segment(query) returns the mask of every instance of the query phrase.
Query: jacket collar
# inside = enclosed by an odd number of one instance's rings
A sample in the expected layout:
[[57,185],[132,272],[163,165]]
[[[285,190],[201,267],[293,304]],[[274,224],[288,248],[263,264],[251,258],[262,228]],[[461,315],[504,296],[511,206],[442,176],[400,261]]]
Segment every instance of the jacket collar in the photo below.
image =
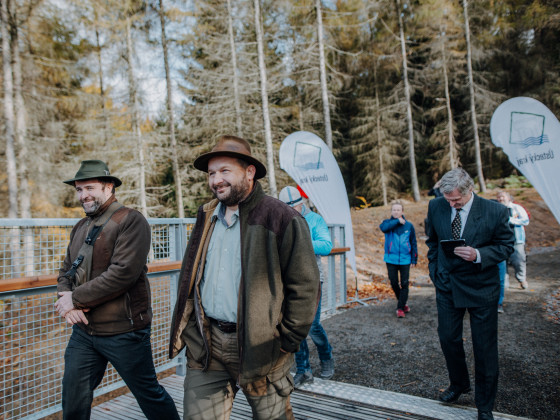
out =
[[96,212],[90,215],[88,215],[89,218],[94,219],[102,215],[109,207],[112,203],[117,201],[115,195],[116,194],[112,194],[107,200],[104,204],[102,204]]
[[462,237],[466,240],[466,244],[473,243],[479,226],[480,226],[480,220],[482,216],[480,205],[482,199],[475,194],[474,194],[473,198],[473,202],[470,210],[468,216],[463,233]]

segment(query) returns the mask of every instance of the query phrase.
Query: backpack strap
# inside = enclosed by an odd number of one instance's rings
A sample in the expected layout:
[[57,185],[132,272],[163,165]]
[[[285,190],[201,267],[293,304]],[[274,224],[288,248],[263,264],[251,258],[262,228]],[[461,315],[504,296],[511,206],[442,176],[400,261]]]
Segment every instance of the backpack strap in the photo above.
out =
[[[67,271],[63,276],[72,280],[77,285],[81,285],[90,279],[93,248],[95,242],[108,222],[116,211],[120,209],[123,205],[117,202],[113,202],[108,208],[93,224],[87,235],[85,240],[78,253],[78,257],[74,260],[69,271]],[[75,276],[78,272],[79,276]]]

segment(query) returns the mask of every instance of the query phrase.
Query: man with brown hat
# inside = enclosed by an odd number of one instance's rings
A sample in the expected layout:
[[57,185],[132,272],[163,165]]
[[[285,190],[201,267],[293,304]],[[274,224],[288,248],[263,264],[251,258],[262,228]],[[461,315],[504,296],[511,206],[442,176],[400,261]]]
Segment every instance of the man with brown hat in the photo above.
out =
[[75,177],[63,182],[74,187],[86,214],[72,230],[65,260],[59,273],[57,289],[59,298],[55,305],[56,310],[74,328],[66,349],[62,396],[63,418],[70,420],[89,419],[94,390],[102,380],[108,361],[113,365],[136,398],[147,419],[179,419],[174,402],[157,380],[151,352],[150,331],[152,316],[150,291],[146,263],[151,241],[150,227],[144,216],[137,211],[123,206],[116,201],[114,191],[122,182],[116,177],[111,175],[106,164],[98,160],[83,161]]
[[250,146],[246,140],[232,136],[222,136],[210,153],[203,154],[194,161],[195,168],[208,173],[209,185],[216,199],[200,207],[185,255],[179,280],[179,291],[171,328],[170,357],[175,357],[186,345],[187,361],[184,396],[184,418],[191,420],[229,419],[236,391],[241,388],[251,406],[254,419],[294,419],[289,397],[293,389],[293,380],[289,372],[300,343],[306,337],[314,317],[318,300],[319,272],[314,260],[314,252],[306,220],[291,208],[277,199],[265,195],[258,180],[267,174],[264,165],[252,156]]

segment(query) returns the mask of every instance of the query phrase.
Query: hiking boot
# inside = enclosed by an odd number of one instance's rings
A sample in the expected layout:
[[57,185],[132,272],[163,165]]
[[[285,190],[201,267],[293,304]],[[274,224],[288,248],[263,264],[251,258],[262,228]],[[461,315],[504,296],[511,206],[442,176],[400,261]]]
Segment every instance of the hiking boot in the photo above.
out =
[[504,305],[499,304],[498,307],[497,312],[500,313],[504,313],[503,306]]
[[325,379],[327,380],[332,378],[334,375],[334,359],[332,358],[328,360],[320,360],[321,366],[320,378]]
[[313,383],[314,379],[312,373],[310,372],[306,372],[302,373],[297,373],[294,377],[294,386],[297,388],[307,383]]
[[528,284],[526,280],[524,280],[520,282],[520,287],[523,289],[528,289]]
[[405,318],[405,312],[401,309],[397,309],[396,314],[397,314],[397,318]]
[[407,305],[404,306],[404,311],[405,313],[409,313],[410,311],[410,307]]

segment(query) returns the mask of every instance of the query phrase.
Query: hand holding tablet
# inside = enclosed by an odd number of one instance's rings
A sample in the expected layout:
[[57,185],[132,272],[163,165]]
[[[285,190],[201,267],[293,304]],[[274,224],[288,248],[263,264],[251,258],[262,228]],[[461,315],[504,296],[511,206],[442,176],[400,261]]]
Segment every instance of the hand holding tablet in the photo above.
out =
[[454,249],[457,247],[462,247],[466,246],[466,243],[464,239],[452,239],[450,240],[441,240],[440,243],[444,252],[445,252],[446,256],[451,257],[457,257],[454,253]]

